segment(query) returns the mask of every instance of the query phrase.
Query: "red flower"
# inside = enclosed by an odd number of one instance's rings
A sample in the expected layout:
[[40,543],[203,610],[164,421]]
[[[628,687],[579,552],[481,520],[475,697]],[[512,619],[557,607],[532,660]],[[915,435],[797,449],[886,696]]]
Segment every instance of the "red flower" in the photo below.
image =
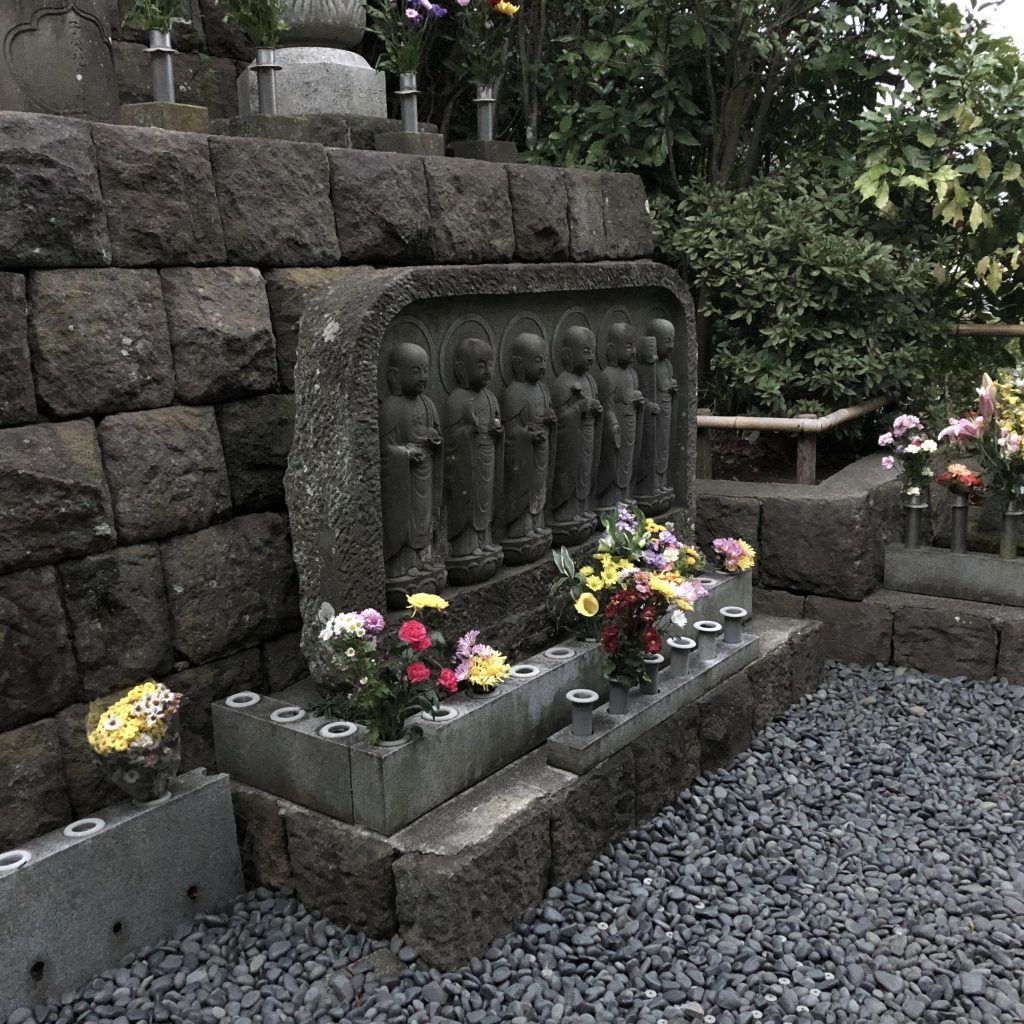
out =
[[610,625],[605,627],[602,633],[602,646],[607,653],[614,653],[618,651],[619,646],[618,631],[616,627]]
[[648,629],[644,631],[643,638],[646,651],[650,654],[659,654],[662,648],[662,643],[659,633],[654,629]]
[[430,669],[422,662],[412,662],[405,671],[410,682],[414,684],[424,682],[430,678]]
[[645,623],[650,624],[654,622],[657,616],[657,614],[654,608],[650,606],[645,606],[641,613],[641,618]]
[[410,619],[403,624],[399,631],[399,639],[407,643],[415,650],[419,652],[430,648],[432,644],[425,627],[421,621]]
[[458,679],[454,671],[450,668],[446,668],[441,670],[438,681],[439,685],[444,689],[450,693],[456,692],[459,684]]

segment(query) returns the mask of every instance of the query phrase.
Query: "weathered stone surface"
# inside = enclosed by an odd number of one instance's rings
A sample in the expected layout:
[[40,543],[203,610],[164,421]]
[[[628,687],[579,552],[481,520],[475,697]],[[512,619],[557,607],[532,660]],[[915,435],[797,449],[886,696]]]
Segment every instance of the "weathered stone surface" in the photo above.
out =
[[218,402],[277,390],[276,352],[268,302],[262,276],[254,268],[177,268],[161,272],[173,353],[177,395],[179,400],[190,403]]
[[916,668],[948,677],[963,676],[973,679],[988,679],[996,671],[997,633],[992,621],[956,608],[959,602],[945,601],[945,607],[925,605],[897,608],[894,615],[893,663]]
[[183,695],[181,710],[182,750],[182,772],[199,766],[215,768],[215,758],[211,704],[233,693],[245,690],[261,692],[266,688],[259,648],[253,647],[228,657],[171,675],[163,680],[166,685]]
[[760,614],[748,627],[760,637],[762,656],[747,668],[752,698],[752,726],[755,733],[760,731],[772,720],[779,717],[805,694],[820,686],[824,656],[821,645],[822,626],[819,622],[790,618],[775,618]]
[[513,929],[523,910],[541,899],[547,885],[552,853],[547,808],[542,805],[516,819],[513,827],[503,827],[483,841],[470,846],[458,854],[443,856],[427,853],[409,852],[394,862],[398,924],[405,940],[429,962],[442,969],[450,969],[481,953],[491,941]]
[[291,391],[294,387],[294,372],[299,333],[299,321],[306,306],[323,287],[339,280],[352,272],[347,268],[301,268],[270,271],[266,276],[266,287],[271,313],[273,328],[277,343],[277,356],[280,384],[283,390]]
[[331,203],[328,160],[324,148],[300,143],[211,136],[209,142],[229,262],[262,266],[312,266],[337,264],[340,252]]
[[241,517],[196,533],[170,539],[162,544],[162,558],[173,620],[176,651],[194,663],[201,663],[298,627],[297,584],[285,518],[269,512]]
[[561,261],[568,258],[570,237],[567,193],[564,173],[561,169],[524,165],[508,165],[507,170],[514,229],[515,258],[526,261]]
[[863,602],[844,601],[815,595],[807,597],[805,612],[808,618],[823,622],[822,641],[824,656],[847,662],[869,665],[879,662],[890,663],[892,654],[893,613],[882,605]]
[[224,262],[225,249],[206,137],[183,132],[96,124],[92,129],[101,186],[114,261],[117,266],[144,266],[191,265]]
[[130,544],[198,530],[231,513],[231,502],[226,469],[213,409],[173,406],[168,408],[108,416],[99,424],[98,435],[112,497],[119,541]]
[[173,666],[173,650],[169,614],[159,553],[154,544],[122,548],[62,564],[59,569],[67,612],[86,695],[91,698],[170,672]]
[[601,172],[574,169],[565,171],[565,179],[567,195],[571,258],[576,261],[588,261],[605,259],[608,251],[605,232],[604,209],[604,196]]
[[746,670],[732,676],[698,701],[699,725],[702,770],[706,771],[725,766],[751,744],[753,723],[753,700],[749,675]]
[[44,567],[0,577],[0,732],[53,713],[77,698],[80,684],[54,568]]
[[0,115],[0,267],[20,268],[98,266],[110,264],[110,248],[89,125],[72,119],[2,111]]
[[25,278],[19,274],[0,273],[0,426],[21,424],[34,421],[37,417],[35,396],[27,337],[27,312]]
[[111,548],[115,542],[112,509],[93,424],[88,419],[66,423],[42,424],[0,430],[0,561],[0,574]]
[[653,251],[652,230],[646,195],[641,179],[637,175],[608,172],[601,174],[604,198],[604,217],[607,253],[608,259],[630,259],[648,257]]
[[771,616],[800,619],[804,617],[805,595],[796,594],[783,590],[778,590],[755,587],[753,591],[753,606],[759,614],[765,614]]
[[218,406],[216,411],[231,490],[231,499],[236,512],[250,512],[285,509],[283,478],[292,441],[295,411],[294,395],[287,394],[262,396]]
[[296,683],[308,675],[308,666],[302,654],[300,644],[301,634],[293,631],[262,644],[262,649],[268,692],[275,693]]
[[188,132],[208,134],[210,121],[208,108],[174,102],[149,102],[121,106],[121,124],[143,128],[153,128],[179,132]]
[[64,709],[55,718],[68,797],[72,812],[77,817],[88,816],[110,804],[124,799],[124,794],[107,780],[98,757],[89,746],[86,736],[86,726],[89,710],[89,704],[76,704]]
[[663,807],[673,803],[681,791],[690,785],[701,771],[697,707],[688,706],[648,732],[641,742],[633,745],[636,792],[636,819],[638,823],[646,822]]
[[285,828],[284,809],[276,798],[262,791],[232,780],[232,798],[240,853],[247,888],[254,888],[261,885],[276,888],[288,888],[292,886]]
[[167,405],[173,400],[174,380],[168,331],[159,278],[155,270],[92,270],[47,271],[34,274],[30,286],[32,301],[29,338],[40,406],[57,417],[100,414]]
[[632,750],[627,747],[580,778],[569,787],[560,806],[553,811],[551,821],[551,877],[554,884],[577,878],[605,845],[629,831],[636,823],[636,780]]
[[288,850],[293,884],[299,896],[308,907],[315,908],[339,923],[348,924],[373,936],[386,937],[394,933],[396,926],[395,903],[395,883],[392,873],[393,849],[386,841],[357,826],[346,824],[288,802],[283,802]]
[[758,498],[716,494],[702,490],[697,496],[696,540],[698,547],[710,553],[713,540],[722,537],[735,537],[744,539],[759,550],[760,546],[760,502]]
[[55,720],[47,719],[0,734],[0,778],[5,779],[4,811],[0,818],[0,852],[43,833],[66,824],[71,820],[71,808],[67,796]]
[[425,164],[433,229],[435,258],[438,263],[498,263],[513,259],[514,245],[511,203],[509,199],[508,180],[504,166],[477,161],[425,158]]
[[422,160],[412,157],[352,149],[330,149],[331,189],[342,262],[350,263],[380,263],[395,264],[431,262],[433,257],[433,240],[426,178]]
[[822,685],[825,656],[822,642],[824,629],[821,624],[813,621],[805,621],[797,633],[790,638],[790,647],[792,652],[790,669],[791,677],[791,699],[795,703],[802,697],[815,691]]
[[996,671],[998,675],[1006,677],[1011,683],[1019,685],[1024,684],[1024,622],[1005,622],[1000,631],[999,651]]

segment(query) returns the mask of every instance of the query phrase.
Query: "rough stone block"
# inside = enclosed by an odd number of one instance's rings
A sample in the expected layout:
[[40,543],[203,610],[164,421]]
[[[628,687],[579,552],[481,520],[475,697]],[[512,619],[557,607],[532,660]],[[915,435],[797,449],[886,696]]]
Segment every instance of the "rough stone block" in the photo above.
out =
[[277,888],[292,888],[292,883],[285,827],[284,810],[277,798],[233,780],[231,786],[237,836],[245,882],[249,889],[262,885]]
[[111,492],[118,535],[121,542],[130,544],[198,530],[231,513],[231,501],[226,468],[213,409],[173,406],[168,408],[108,416],[99,424],[98,435]]
[[173,538],[162,544],[162,556],[173,620],[176,650],[194,663],[202,663],[298,627],[297,579],[292,561],[286,519],[280,515],[265,513],[237,518],[194,534]]
[[570,238],[570,254],[573,261],[585,261],[602,260],[607,256],[604,216],[604,197],[601,174],[594,171],[570,169],[565,172],[565,177],[568,205],[568,219]]
[[252,268],[177,268],[161,272],[173,353],[177,397],[188,403],[219,402],[277,390],[276,351],[264,281],[258,271]]
[[402,155],[350,149],[330,149],[331,191],[342,262],[348,263],[430,263],[433,257],[433,240],[425,174],[422,160]]
[[0,577],[0,731],[13,728],[59,710],[77,697],[80,684],[54,568],[44,567]]
[[433,230],[435,259],[440,263],[496,263],[512,261],[514,252],[512,210],[509,198],[508,177],[504,166],[477,161],[425,158],[425,163]]
[[731,676],[698,702],[701,770],[707,771],[728,765],[732,759],[749,746],[752,740],[753,718],[753,699],[749,674],[745,671]]
[[308,665],[302,653],[300,644],[301,632],[290,632],[267,642],[262,645],[262,651],[268,692],[275,693],[285,689],[306,678],[309,673]]
[[713,540],[722,537],[735,537],[744,539],[759,550],[760,546],[760,501],[756,498],[710,493],[703,489],[697,496],[696,540],[698,547],[710,553]]
[[270,271],[266,276],[266,287],[271,313],[273,328],[277,343],[277,355],[280,384],[283,390],[290,391],[294,389],[294,374],[299,332],[299,321],[308,302],[325,286],[335,282],[351,272],[346,268],[303,268]]
[[697,708],[692,705],[682,709],[646,734],[642,742],[633,746],[636,793],[636,818],[638,823],[646,822],[667,805],[674,803],[680,792],[689,786],[700,773],[700,743]]
[[62,710],[55,718],[68,797],[73,814],[77,817],[88,816],[108,805],[124,799],[124,794],[107,780],[98,757],[89,746],[86,735],[86,725],[89,709],[89,704],[76,704]]
[[821,682],[823,657],[820,641],[822,623],[794,618],[781,618],[759,615],[750,628],[760,637],[762,657],[747,668],[753,701],[753,732],[759,732],[772,720],[779,717],[805,694],[817,688]]
[[373,138],[373,148],[378,151],[398,153],[412,156],[445,157],[445,139],[440,133],[425,131],[421,127],[420,131],[413,133],[402,131],[377,132]]
[[556,883],[577,878],[607,844],[621,837],[637,823],[634,755],[627,747],[575,781],[568,789],[551,819],[551,880]]
[[377,937],[389,937],[396,931],[395,884],[392,872],[394,850],[390,844],[358,826],[343,823],[283,800],[288,851],[293,884],[300,898],[308,906],[319,910],[332,919]]
[[144,102],[135,104],[126,104],[121,107],[121,124],[138,127],[160,129],[183,133],[201,133],[208,136],[210,128],[210,116],[207,107],[175,102]]
[[792,698],[794,702],[818,689],[822,685],[825,656],[823,650],[823,626],[819,623],[805,620],[797,633],[789,638],[792,655],[790,670]]
[[21,424],[34,421],[37,417],[35,395],[27,337],[27,312],[25,278],[19,274],[0,273],[0,426]]
[[190,265],[225,262],[225,249],[206,136],[149,129],[96,124],[92,130],[114,262],[119,266],[159,266]]
[[507,170],[514,229],[515,258],[525,261],[562,261],[568,259],[570,238],[565,174],[561,169],[523,165],[509,165]]
[[340,254],[330,195],[329,168],[325,149],[308,144],[211,136],[209,142],[229,262],[260,266],[312,266],[337,264]]
[[121,548],[62,564],[59,569],[70,626],[86,695],[91,698],[171,672],[174,660],[170,621],[159,552],[155,544]]
[[796,594],[783,590],[766,589],[755,587],[753,591],[753,603],[759,614],[777,617],[799,619],[804,617],[805,595]]
[[71,422],[0,429],[0,565],[0,574],[111,548],[115,542],[111,504],[93,425],[88,419]]
[[842,661],[868,665],[878,662],[889,663],[892,656],[893,628],[893,613],[882,605],[863,602],[842,601],[832,598],[812,595],[807,598],[805,609],[806,617],[823,622],[822,645],[824,656]]
[[1015,621],[1003,623],[1000,633],[999,652],[996,670],[997,674],[1007,678],[1009,682],[1018,685],[1024,684],[1024,622]]
[[200,766],[213,769],[216,764],[211,704],[232,693],[247,690],[261,692],[265,687],[265,683],[259,649],[254,647],[223,659],[177,673],[162,680],[166,685],[183,694],[181,717],[182,739],[182,771]]
[[608,172],[601,174],[604,199],[604,219],[607,254],[607,259],[630,259],[650,256],[653,251],[653,242],[650,217],[646,194],[641,180],[637,175]]
[[884,585],[887,590],[942,597],[954,595],[961,600],[1011,606],[1024,604],[1024,562],[1020,559],[1003,559],[997,555],[974,551],[956,555],[948,550],[935,547],[906,548],[901,543],[886,546],[884,558]]
[[231,500],[236,512],[250,512],[285,509],[283,478],[292,441],[295,412],[295,396],[288,394],[274,394],[225,404],[217,407],[216,411],[231,492]]
[[0,851],[6,850],[54,828],[61,827],[71,821],[71,810],[66,791],[56,724],[53,719],[46,719],[0,734],[0,775],[5,781],[4,811],[0,818]]
[[44,410],[59,418],[164,406],[173,400],[174,378],[169,338],[159,278],[155,270],[91,270],[46,271],[33,274],[30,285],[32,303],[29,335],[39,403]]
[[947,607],[911,606],[896,609],[894,616],[893,662],[898,665],[912,667],[947,677],[965,676],[972,679],[987,680],[996,671],[997,635],[993,622],[980,616],[948,607],[959,602],[944,602]]
[[110,264],[110,247],[89,125],[75,119],[0,111],[0,267],[20,268],[98,266]]

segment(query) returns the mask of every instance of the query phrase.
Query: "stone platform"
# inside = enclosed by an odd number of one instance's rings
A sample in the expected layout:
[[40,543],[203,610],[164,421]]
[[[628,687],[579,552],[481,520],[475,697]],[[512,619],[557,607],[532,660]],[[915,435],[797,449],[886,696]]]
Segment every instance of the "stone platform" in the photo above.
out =
[[935,547],[906,548],[901,544],[887,546],[885,553],[884,589],[998,605],[1024,607],[1024,558],[1004,559],[996,555],[973,551],[957,555],[947,549]]
[[582,775],[551,766],[544,748],[534,750],[387,838],[316,812],[243,783],[233,783],[240,842],[250,882],[296,889],[303,901],[335,919],[382,937],[398,932],[430,962],[446,969],[483,952],[491,940],[510,929],[524,909],[539,900],[549,885],[576,877],[605,844],[653,816],[703,771],[723,766],[750,744],[753,733],[820,684],[819,623],[759,616],[746,627],[760,641],[760,657],[645,731]]

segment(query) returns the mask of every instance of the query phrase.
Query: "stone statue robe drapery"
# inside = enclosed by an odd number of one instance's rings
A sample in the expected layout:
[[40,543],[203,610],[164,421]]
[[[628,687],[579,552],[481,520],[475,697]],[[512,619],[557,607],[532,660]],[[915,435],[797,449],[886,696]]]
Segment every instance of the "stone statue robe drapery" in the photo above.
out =
[[602,414],[591,411],[592,404],[599,401],[597,381],[587,372],[577,374],[567,370],[559,375],[551,389],[552,404],[558,419],[556,437],[556,455],[550,505],[554,519],[567,521],[587,510],[599,458],[601,438],[597,430]]
[[598,504],[602,507],[610,507],[628,497],[634,468],[634,458],[642,436],[643,423],[635,397],[639,390],[635,368],[610,365],[603,370],[598,379],[599,394],[604,410],[604,428],[601,449],[600,470],[598,484]]

